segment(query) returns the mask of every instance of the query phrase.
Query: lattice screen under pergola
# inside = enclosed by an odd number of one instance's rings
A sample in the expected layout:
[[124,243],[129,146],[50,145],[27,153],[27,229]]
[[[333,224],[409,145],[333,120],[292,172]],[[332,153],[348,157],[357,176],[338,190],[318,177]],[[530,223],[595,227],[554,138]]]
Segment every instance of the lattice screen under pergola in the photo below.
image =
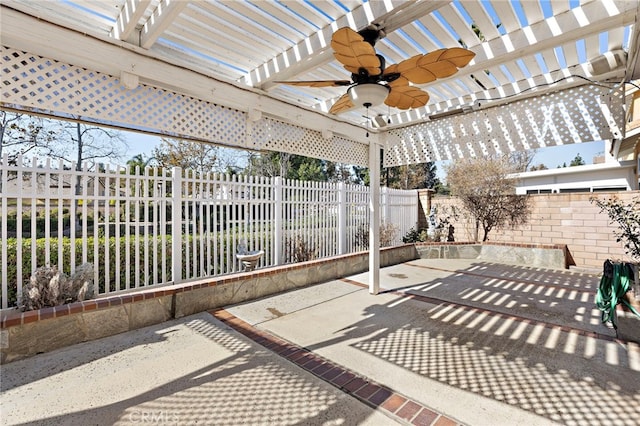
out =
[[613,139],[621,139],[624,126],[624,85],[612,88],[590,84],[479,111],[473,111],[388,132],[384,160],[385,167],[407,164],[466,158],[473,158],[566,144]]
[[[39,112],[65,118],[78,119],[138,130],[145,130],[174,137],[198,140],[255,150],[281,151],[355,165],[368,165],[368,146],[336,134],[326,138],[319,132],[266,117],[251,121],[247,113],[177,93],[143,84],[134,89],[127,89],[116,77],[13,49],[2,47],[3,88],[2,101],[4,106],[22,110]],[[470,158],[586,141],[620,138],[624,120],[624,86],[611,89],[600,85],[589,84],[480,111],[473,111],[459,115],[388,131],[385,144],[384,166],[389,166],[463,158]]]
[[127,89],[116,77],[9,48],[2,47],[2,100],[3,106],[26,111],[43,113],[63,118],[89,121],[124,128],[146,131],[171,137],[191,139],[254,150],[281,151],[343,163],[364,166],[368,165],[368,145],[336,135],[326,138],[319,132],[266,117],[253,121],[249,118],[247,113],[177,93],[143,84],[133,89]]

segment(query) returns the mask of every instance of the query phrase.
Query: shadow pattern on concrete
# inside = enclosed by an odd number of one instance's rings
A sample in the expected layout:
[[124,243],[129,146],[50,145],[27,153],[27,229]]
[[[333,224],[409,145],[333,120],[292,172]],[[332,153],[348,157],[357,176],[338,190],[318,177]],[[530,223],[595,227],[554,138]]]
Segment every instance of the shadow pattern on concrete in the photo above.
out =
[[407,301],[371,306],[362,314],[366,319],[354,324],[330,341],[324,342],[313,349],[343,340],[359,339],[351,346],[427,378],[526,410],[555,421],[571,425],[598,424],[636,424],[640,418],[640,347],[636,344],[615,339],[611,331],[599,323],[599,315],[593,306],[594,276],[522,267],[477,263],[464,270],[439,270],[444,273],[435,280],[401,286],[396,279],[412,275],[401,272],[408,267],[426,267],[422,264],[410,262],[401,267],[388,269],[395,283],[389,291]]
[[[59,352],[47,353],[3,366],[3,424],[151,424],[280,425],[330,425],[368,423],[372,410],[302,370],[292,368],[288,363],[256,345],[205,313],[153,327],[153,332],[165,336],[163,341],[150,340],[147,335],[141,343],[136,340],[149,332],[137,331],[75,346],[63,352],[78,357],[66,370],[57,368],[61,361]],[[47,378],[46,371],[53,371],[54,375]],[[124,347],[119,343],[123,339],[128,342]]]

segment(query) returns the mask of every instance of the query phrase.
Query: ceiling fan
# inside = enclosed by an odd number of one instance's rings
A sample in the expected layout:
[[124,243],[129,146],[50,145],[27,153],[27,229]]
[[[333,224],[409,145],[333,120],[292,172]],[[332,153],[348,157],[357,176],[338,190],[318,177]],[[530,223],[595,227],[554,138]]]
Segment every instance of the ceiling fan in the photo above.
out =
[[334,103],[328,113],[339,114],[361,106],[368,108],[382,103],[402,110],[424,106],[429,101],[429,95],[419,88],[410,84],[425,84],[440,78],[449,77],[468,64],[476,54],[464,48],[444,48],[422,55],[417,55],[396,64],[385,67],[385,58],[374,50],[375,42],[385,35],[384,31],[374,26],[370,26],[358,32],[348,27],[340,28],[333,34],[331,44],[335,57],[351,75],[351,80],[276,81],[278,83],[296,86],[317,87],[327,87],[348,86],[347,92]]

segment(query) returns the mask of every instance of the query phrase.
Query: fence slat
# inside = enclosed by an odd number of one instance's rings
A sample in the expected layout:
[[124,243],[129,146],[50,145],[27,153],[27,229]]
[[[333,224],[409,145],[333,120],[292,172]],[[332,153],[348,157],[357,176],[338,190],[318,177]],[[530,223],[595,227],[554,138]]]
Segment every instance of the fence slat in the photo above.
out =
[[[6,185],[8,181],[8,170],[4,167],[1,174],[0,187],[1,199],[2,203],[0,209],[2,214],[1,223],[1,235],[3,241],[7,241],[8,237],[7,227],[8,211],[8,206],[7,189]],[[8,307],[8,276],[7,267],[2,267],[1,277],[2,281],[1,286],[2,302],[0,306],[3,310]],[[1,257],[2,265],[8,265],[8,248],[7,244],[2,244],[2,253]],[[3,157],[3,164],[8,164],[8,155],[5,153]],[[21,221],[21,217],[19,217],[19,221]]]
[[[54,168],[48,158],[44,163],[34,158],[29,163],[19,156],[16,164],[9,165],[5,155],[0,171],[1,227],[0,237],[5,241],[15,236],[17,253],[9,253],[4,242],[1,260],[5,265],[11,256],[17,260],[17,270],[10,275],[5,267],[1,272],[2,309],[14,306],[30,276],[37,267],[53,264],[66,273],[73,273],[80,263],[92,262],[94,266],[94,282],[99,295],[232,273],[241,269],[235,255],[239,243],[246,242],[248,250],[265,250],[258,267],[293,263],[297,244],[303,243],[320,258],[364,250],[368,248],[369,188],[346,183],[306,182],[287,179],[195,172],[178,168],[167,170],[159,168],[97,167],[92,169],[86,164],[65,169],[61,162]],[[417,191],[382,190],[380,199],[382,219],[395,225],[398,232],[393,242],[398,243],[410,227],[417,226]],[[7,218],[13,212],[17,214],[15,227],[9,230]],[[69,211],[69,222],[64,222],[63,211]],[[44,236],[44,243],[37,245],[38,236]],[[56,233],[57,245],[50,240]],[[57,208],[57,218],[51,207]]]

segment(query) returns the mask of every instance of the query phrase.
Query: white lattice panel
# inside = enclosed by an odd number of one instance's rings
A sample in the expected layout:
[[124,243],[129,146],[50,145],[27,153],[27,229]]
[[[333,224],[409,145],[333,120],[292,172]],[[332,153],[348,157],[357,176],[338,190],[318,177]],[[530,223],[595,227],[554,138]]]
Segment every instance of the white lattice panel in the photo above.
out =
[[401,129],[389,130],[384,158],[384,167],[426,162],[478,157],[574,143],[620,138],[624,127],[623,88],[612,89],[591,85],[586,85],[519,101],[513,103],[423,123]]
[[253,149],[275,150],[351,164],[368,165],[368,146],[336,136],[327,140],[318,132],[270,119],[262,119],[255,122],[249,120],[244,112],[166,90],[142,84],[134,89],[128,89],[121,83],[119,78],[35,55],[2,47],[2,106],[28,111],[35,111],[63,118],[80,119],[119,127],[158,133],[174,137],[199,140],[225,145]]
[[143,84],[131,90],[125,88],[118,78],[49,59],[10,49],[3,48],[2,54],[3,64],[3,103],[10,104],[21,109],[44,111],[56,116],[85,119],[140,130],[154,130],[164,134],[208,141],[224,144],[235,144],[244,140],[245,118],[242,112]]
[[308,129],[268,118],[259,119],[260,125],[254,127],[252,131],[252,139],[255,145],[250,148],[258,150],[281,151],[329,160],[336,162],[364,166],[368,166],[368,147],[363,144],[335,135],[325,140],[321,132]]

